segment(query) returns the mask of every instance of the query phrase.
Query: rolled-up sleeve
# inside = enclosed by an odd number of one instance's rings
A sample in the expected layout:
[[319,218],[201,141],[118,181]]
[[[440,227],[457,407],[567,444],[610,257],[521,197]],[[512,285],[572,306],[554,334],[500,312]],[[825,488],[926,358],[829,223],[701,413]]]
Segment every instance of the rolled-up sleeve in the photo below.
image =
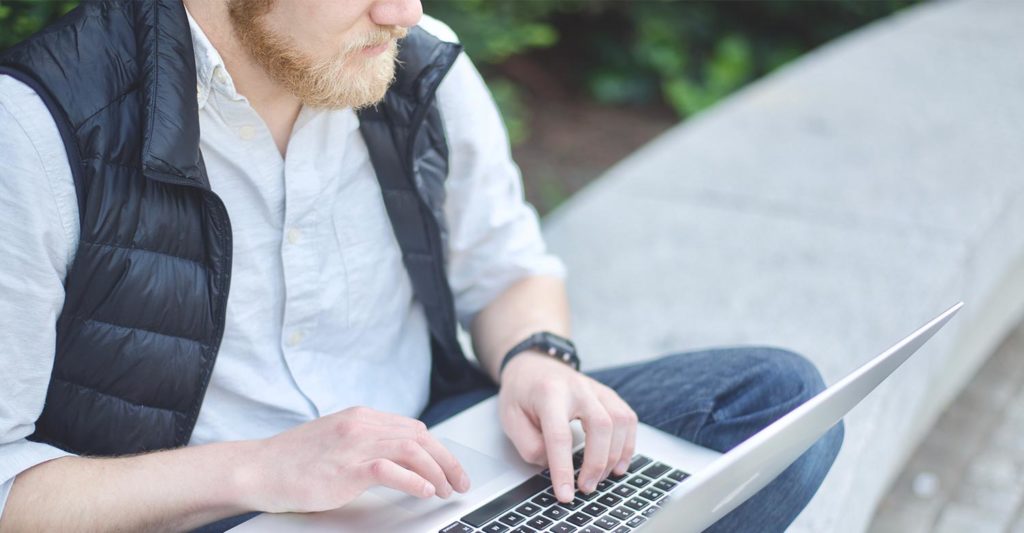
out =
[[42,410],[54,360],[57,318],[62,308],[65,296],[63,282],[78,239],[77,207],[73,183],[65,151],[56,126],[42,102],[29,87],[7,76],[0,76],[0,188],[0,344],[0,500],[1,517],[15,476],[34,465],[69,454],[52,446],[26,440]]
[[474,316],[510,285],[523,277],[539,275],[565,277],[565,268],[561,260],[548,252],[542,236],[536,211],[524,198],[521,172],[511,156],[507,133],[494,100],[481,76],[464,52],[458,58],[438,90],[438,101],[447,132],[449,148],[446,212],[450,234],[448,275],[460,324],[467,330]]

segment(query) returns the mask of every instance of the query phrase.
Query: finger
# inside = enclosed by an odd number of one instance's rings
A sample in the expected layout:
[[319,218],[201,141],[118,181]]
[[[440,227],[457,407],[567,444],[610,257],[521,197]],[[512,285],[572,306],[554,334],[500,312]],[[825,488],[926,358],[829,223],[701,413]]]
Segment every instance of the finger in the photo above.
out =
[[460,492],[467,492],[470,487],[470,479],[458,459],[439,441],[428,431],[421,422],[420,427],[402,430],[403,437],[414,440],[427,452],[442,470],[448,484]]
[[624,409],[624,405],[619,405],[622,401],[616,402],[614,398],[607,397],[602,398],[602,403],[611,416],[613,425],[612,434],[608,457],[602,478],[606,478],[618,464],[621,458],[625,442],[629,429],[628,407]]
[[406,438],[387,439],[376,442],[377,453],[382,457],[389,459],[397,464],[418,474],[433,484],[439,497],[446,498],[451,495],[452,489],[443,470],[433,457],[415,440]]
[[572,441],[572,436],[569,424],[569,416],[563,408],[552,402],[545,405],[538,414],[540,422],[553,488],[557,499],[562,502],[570,502],[574,497],[574,472],[571,455]]
[[627,427],[627,431],[622,450],[621,457],[618,463],[613,469],[616,475],[624,475],[627,471],[630,464],[636,448],[637,420],[635,413],[630,409],[632,416]]
[[517,407],[513,407],[502,416],[503,422],[507,435],[524,461],[537,465],[543,465],[546,461],[546,449],[543,436],[540,431],[523,411]]
[[384,458],[375,458],[362,464],[360,473],[364,485],[378,485],[391,488],[419,498],[428,498],[437,493],[434,485],[415,472],[402,467],[394,462]]
[[579,477],[580,490],[586,494],[594,491],[604,472],[607,465],[612,437],[613,426],[611,417],[601,402],[594,395],[590,395],[583,400],[587,404],[583,407],[581,420],[586,437],[584,453],[584,458]]

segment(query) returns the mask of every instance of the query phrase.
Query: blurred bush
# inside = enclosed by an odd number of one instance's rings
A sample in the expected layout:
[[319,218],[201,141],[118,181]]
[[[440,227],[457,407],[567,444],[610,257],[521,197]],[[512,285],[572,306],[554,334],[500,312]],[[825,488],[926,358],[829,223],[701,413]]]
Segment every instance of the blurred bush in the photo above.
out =
[[[501,65],[514,56],[526,54],[541,63],[549,60],[548,70],[565,84],[604,104],[633,104],[668,103],[681,118],[706,108],[739,87],[807,51],[850,30],[911,4],[915,0],[840,0],[811,2],[797,0],[692,2],[664,0],[423,0],[424,11],[450,24],[491,83],[505,83],[505,93],[496,96],[506,116],[514,116],[515,96],[503,79]],[[547,48],[553,53],[536,53]]]
[[[861,25],[899,9],[915,0],[840,0],[824,1],[778,0],[693,2],[662,0],[423,0],[424,11],[448,23],[457,32],[471,57],[482,69],[507,121],[513,142],[521,141],[529,134],[520,81],[515,81],[500,68],[512,58],[524,56],[535,64],[534,72],[545,72],[568,91],[607,104],[668,104],[681,118],[706,108],[734,90],[804,52]],[[14,44],[72,8],[77,2],[37,0],[17,0],[0,2],[0,50]]]

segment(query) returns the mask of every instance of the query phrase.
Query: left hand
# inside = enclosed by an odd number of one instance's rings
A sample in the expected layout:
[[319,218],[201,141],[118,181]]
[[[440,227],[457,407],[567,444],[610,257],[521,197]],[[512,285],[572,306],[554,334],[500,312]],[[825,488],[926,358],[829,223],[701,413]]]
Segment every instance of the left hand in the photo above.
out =
[[568,502],[574,498],[572,451],[572,437],[569,421],[580,419],[586,436],[583,464],[579,476],[579,490],[585,493],[592,492],[598,483],[612,472],[619,476],[626,472],[635,449],[637,417],[633,410],[610,388],[573,369],[565,364],[541,353],[524,353],[511,360],[502,372],[499,399],[500,419],[504,430],[524,460],[533,464],[549,466],[555,494],[559,501]]

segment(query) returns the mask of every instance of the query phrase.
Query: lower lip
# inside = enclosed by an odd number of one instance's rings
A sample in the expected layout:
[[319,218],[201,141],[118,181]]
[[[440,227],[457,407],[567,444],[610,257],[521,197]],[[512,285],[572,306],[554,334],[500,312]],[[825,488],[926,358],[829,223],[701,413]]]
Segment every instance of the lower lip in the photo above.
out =
[[371,56],[381,54],[388,49],[388,44],[387,43],[374,47],[370,47],[362,49],[362,54]]

